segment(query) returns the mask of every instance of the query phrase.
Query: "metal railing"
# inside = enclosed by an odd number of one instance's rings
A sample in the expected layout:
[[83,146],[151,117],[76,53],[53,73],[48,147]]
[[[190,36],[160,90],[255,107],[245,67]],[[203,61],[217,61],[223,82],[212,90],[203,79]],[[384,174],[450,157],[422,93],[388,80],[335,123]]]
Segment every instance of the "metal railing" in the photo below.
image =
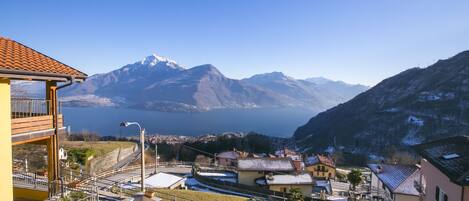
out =
[[376,187],[372,187],[372,185],[369,189],[371,196],[377,200],[388,201],[392,201],[391,194],[386,190],[382,188]]
[[15,186],[17,186],[34,189],[38,189],[45,190],[47,191],[48,187],[48,179],[47,177],[38,175],[34,173],[26,172],[14,172],[13,175],[13,182]]
[[[51,100],[40,99],[36,98],[26,98],[12,97],[11,100],[11,106],[12,118],[22,118],[40,116],[44,116],[51,115],[49,107],[50,109],[52,103]],[[59,101],[57,105],[58,109],[58,114],[62,114],[62,103]]]

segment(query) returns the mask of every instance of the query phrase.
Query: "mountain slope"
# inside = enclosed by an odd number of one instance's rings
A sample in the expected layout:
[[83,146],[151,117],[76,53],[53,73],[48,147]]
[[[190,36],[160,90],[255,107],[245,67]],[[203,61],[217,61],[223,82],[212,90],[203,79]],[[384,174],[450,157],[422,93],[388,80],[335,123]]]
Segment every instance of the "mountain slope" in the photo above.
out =
[[151,55],[141,61],[130,64],[108,73],[93,75],[81,85],[77,85],[64,89],[64,99],[70,105],[86,106],[99,105],[105,105],[164,111],[188,112],[193,111],[205,111],[213,109],[226,108],[286,107],[300,107],[309,109],[314,113],[327,109],[349,99],[345,98],[339,92],[327,91],[336,89],[326,88],[308,81],[294,79],[279,73],[273,73],[257,75],[243,80],[236,80],[225,77],[217,68],[210,64],[202,65],[187,69],[183,68],[173,61],[157,55]]
[[349,100],[362,92],[363,92],[369,89],[369,87],[364,85],[356,84],[349,84],[342,81],[336,81],[330,80],[326,78],[320,77],[312,77],[314,78],[310,78],[304,79],[307,81],[316,84],[319,89],[319,90],[330,93],[330,96],[334,96],[337,98],[336,101],[342,103]]
[[314,147],[314,151],[320,151],[335,143],[335,147],[344,147],[350,151],[382,153],[392,147],[406,147],[427,140],[462,134],[469,132],[469,50],[445,60],[441,60],[424,69],[416,68],[410,69],[384,80],[374,87],[349,101],[321,113],[314,117],[306,124],[296,130],[294,137],[303,148]]
[[199,110],[203,111],[220,108],[248,108],[262,106],[277,106],[282,105],[282,101],[273,94],[267,92],[257,87],[244,84],[236,80],[227,78],[216,69],[213,65],[208,64],[191,68],[184,71],[177,75],[148,86],[142,92],[147,95],[143,98],[148,102],[137,104],[136,107],[139,108],[162,110],[172,110],[166,106],[181,106],[187,109]]
[[313,108],[318,111],[321,111],[334,106],[338,104],[337,97],[333,97],[329,96],[329,92],[325,91],[321,91],[319,87],[316,84],[302,80],[297,80],[291,77],[287,76],[280,72],[271,72],[273,73],[258,74],[240,81],[254,85],[259,86],[274,93],[281,94],[284,98],[289,104],[309,108]]
[[166,58],[154,54],[147,57],[141,61],[123,66],[123,67],[105,74],[97,74],[90,77],[83,83],[78,85],[73,85],[70,87],[65,89],[64,95],[68,96],[73,95],[78,95],[93,94],[99,96],[113,98],[113,99],[120,98],[130,99],[126,101],[135,101],[141,99],[139,92],[150,83],[160,81],[175,75],[185,70],[184,68],[180,66],[175,62]]

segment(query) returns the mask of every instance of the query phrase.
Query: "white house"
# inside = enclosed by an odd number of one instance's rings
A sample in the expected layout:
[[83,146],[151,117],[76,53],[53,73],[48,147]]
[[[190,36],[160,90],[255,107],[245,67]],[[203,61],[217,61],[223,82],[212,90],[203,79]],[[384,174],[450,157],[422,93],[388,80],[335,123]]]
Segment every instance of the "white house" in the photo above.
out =
[[185,188],[185,179],[186,178],[166,173],[160,172],[147,178],[145,180],[146,185],[151,188],[155,188],[176,189],[181,189]]
[[416,188],[416,183],[419,184],[420,182],[420,168],[415,165],[405,165],[383,164],[369,164],[368,166],[371,170],[371,182],[370,187],[371,193],[373,200],[396,201],[419,201],[419,197],[420,193]]

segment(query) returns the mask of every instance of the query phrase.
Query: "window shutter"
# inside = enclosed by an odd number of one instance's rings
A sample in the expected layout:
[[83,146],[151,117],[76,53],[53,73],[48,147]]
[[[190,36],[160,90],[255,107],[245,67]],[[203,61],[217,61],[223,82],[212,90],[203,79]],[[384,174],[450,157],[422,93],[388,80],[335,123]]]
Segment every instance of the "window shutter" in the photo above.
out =
[[438,186],[436,186],[435,196],[435,200],[438,201],[439,201],[439,198],[440,190]]

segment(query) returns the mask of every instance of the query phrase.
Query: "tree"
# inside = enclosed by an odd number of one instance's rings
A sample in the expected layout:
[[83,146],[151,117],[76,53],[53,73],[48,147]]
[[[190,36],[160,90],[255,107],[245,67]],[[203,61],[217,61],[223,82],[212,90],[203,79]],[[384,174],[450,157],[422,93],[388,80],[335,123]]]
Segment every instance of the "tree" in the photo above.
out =
[[361,171],[357,170],[358,169],[354,169],[349,173],[347,175],[347,180],[352,184],[353,190],[355,190],[357,185],[361,183],[362,181],[362,175]]
[[288,197],[288,201],[304,201],[304,197],[300,189],[298,188],[293,188],[289,190],[290,195]]

